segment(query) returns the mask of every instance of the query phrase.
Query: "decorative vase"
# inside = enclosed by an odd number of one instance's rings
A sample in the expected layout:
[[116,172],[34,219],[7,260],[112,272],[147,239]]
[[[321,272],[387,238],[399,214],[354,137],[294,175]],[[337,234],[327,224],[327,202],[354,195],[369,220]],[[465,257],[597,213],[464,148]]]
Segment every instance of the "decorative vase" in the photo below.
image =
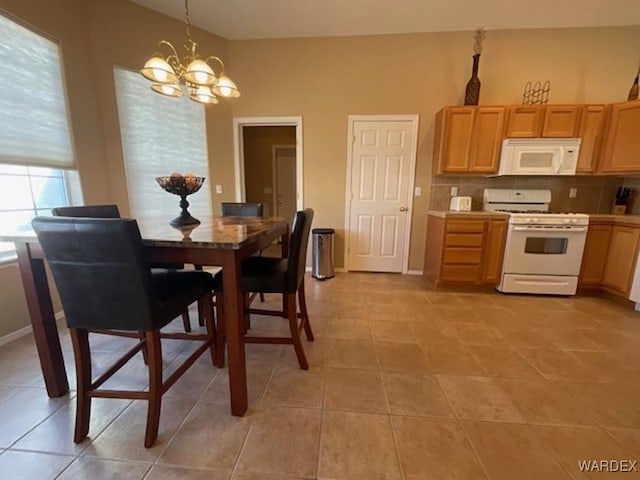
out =
[[479,100],[479,96],[481,83],[477,75],[478,71],[480,54],[478,53],[473,55],[473,64],[472,73],[471,77],[466,86],[464,105],[478,105]]
[[639,84],[640,70],[636,75],[634,79],[634,81],[628,95],[628,99],[629,101],[633,100],[637,100],[639,96]]

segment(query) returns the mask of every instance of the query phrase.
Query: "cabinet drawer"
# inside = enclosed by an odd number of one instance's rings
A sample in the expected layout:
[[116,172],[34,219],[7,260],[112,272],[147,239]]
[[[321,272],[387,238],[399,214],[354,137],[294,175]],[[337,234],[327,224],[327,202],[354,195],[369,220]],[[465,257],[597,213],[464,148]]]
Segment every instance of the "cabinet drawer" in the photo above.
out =
[[480,265],[443,265],[442,270],[441,281],[446,282],[463,282],[467,283],[472,282],[478,282],[480,271]]
[[470,264],[479,265],[481,260],[481,248],[465,248],[447,247],[444,252],[443,263],[446,264]]
[[483,234],[465,233],[447,233],[445,240],[445,245],[448,247],[452,246],[467,247],[481,247],[483,240]]
[[446,226],[446,231],[449,232],[477,233],[484,233],[484,220],[463,220],[448,220]]

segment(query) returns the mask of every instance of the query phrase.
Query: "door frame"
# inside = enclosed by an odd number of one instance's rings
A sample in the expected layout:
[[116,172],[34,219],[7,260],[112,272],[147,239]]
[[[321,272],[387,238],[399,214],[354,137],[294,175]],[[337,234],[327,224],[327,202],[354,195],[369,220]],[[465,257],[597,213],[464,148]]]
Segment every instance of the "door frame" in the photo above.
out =
[[303,181],[302,120],[302,116],[280,117],[276,116],[274,117],[237,117],[233,119],[234,166],[235,188],[235,198],[236,202],[246,202],[246,196],[245,179],[244,172],[245,168],[244,161],[243,132],[243,127],[248,126],[294,126],[296,133],[296,205],[297,210],[303,210]]
[[403,121],[410,122],[412,126],[411,145],[408,186],[408,195],[407,204],[408,212],[404,235],[405,235],[402,270],[402,274],[408,274],[411,227],[413,216],[413,204],[415,185],[415,175],[417,151],[417,145],[419,121],[419,114],[411,115],[348,115],[348,132],[347,139],[348,145],[346,179],[345,204],[345,240],[344,259],[345,271],[349,271],[350,222],[351,218],[351,202],[352,198],[351,185],[351,177],[353,154],[353,147],[355,140],[354,135],[354,123],[360,121],[374,121],[378,122],[391,121]]
[[[272,145],[272,196],[273,208],[271,214],[275,215],[277,197],[278,193],[277,184],[277,167],[276,163],[277,157],[276,155],[278,150],[292,149],[297,150],[297,145],[285,144]],[[296,170],[297,168],[297,161],[296,163]],[[297,186],[296,188],[296,194],[297,192]]]

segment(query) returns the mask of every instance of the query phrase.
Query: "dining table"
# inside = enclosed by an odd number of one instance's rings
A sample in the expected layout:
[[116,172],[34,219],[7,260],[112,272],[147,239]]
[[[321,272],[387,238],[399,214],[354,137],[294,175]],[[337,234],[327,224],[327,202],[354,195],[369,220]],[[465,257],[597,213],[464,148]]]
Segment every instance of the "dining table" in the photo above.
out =
[[[281,240],[283,257],[287,255],[289,246],[289,220],[282,217],[259,217],[213,216],[200,219],[200,223],[178,227],[169,226],[170,215],[136,217],[149,263],[182,263],[200,266],[222,266],[224,311],[231,412],[233,416],[244,416],[248,406],[246,365],[244,336],[245,328],[245,297],[241,287],[241,266],[243,259],[265,248],[277,240]],[[69,387],[45,265],[46,259],[33,231],[0,234],[0,241],[15,243],[18,264],[29,312],[34,338],[47,392],[50,397],[59,397],[68,393]]]

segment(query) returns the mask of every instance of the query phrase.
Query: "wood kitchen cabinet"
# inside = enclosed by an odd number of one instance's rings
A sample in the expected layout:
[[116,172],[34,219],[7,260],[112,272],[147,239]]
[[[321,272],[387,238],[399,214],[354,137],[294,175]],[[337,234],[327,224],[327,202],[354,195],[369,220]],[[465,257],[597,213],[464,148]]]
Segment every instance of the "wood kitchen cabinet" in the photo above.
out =
[[469,285],[496,284],[500,276],[506,235],[506,219],[448,219],[429,214],[427,225],[427,233],[424,268],[424,275],[436,285],[459,284]]
[[505,119],[505,107],[444,107],[436,116],[434,147],[434,172],[439,174],[448,173],[481,173],[488,174],[497,172]]
[[596,171],[598,167],[600,153],[603,139],[606,115],[605,105],[583,105],[580,117],[580,125],[578,131],[578,136],[581,140],[580,151],[576,171],[580,173],[592,173]]
[[640,173],[640,100],[612,104],[608,108],[610,113],[607,126],[607,130],[602,155],[601,172],[606,173]]
[[507,123],[505,137],[510,138],[537,138],[541,137],[554,138],[572,138],[577,136],[581,109],[581,105],[515,105],[507,108]]
[[627,298],[631,287],[632,276],[634,271],[640,236],[640,227],[614,225],[611,232],[611,236],[602,279],[602,285],[608,290],[621,294]]
[[612,231],[612,225],[589,225],[579,278],[579,282],[581,286],[590,287],[599,287],[602,283]]

